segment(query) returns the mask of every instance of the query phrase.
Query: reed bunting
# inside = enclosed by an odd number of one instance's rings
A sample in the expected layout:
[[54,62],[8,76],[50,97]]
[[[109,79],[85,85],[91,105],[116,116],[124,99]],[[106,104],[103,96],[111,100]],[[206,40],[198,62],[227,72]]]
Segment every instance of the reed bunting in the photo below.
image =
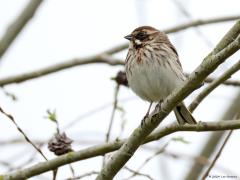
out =
[[[181,64],[179,60],[178,54],[175,48],[171,43],[168,38],[166,34],[152,27],[148,26],[143,26],[138,28],[137,28],[129,35],[124,37],[130,41],[128,52],[125,63],[125,67],[127,78],[129,85],[134,92],[142,99],[150,102],[150,106],[146,115],[148,117],[151,106],[153,102],[157,102],[161,103],[174,89],[182,85],[186,78],[183,72]],[[176,116],[178,123],[181,125],[186,123],[191,124],[196,124],[196,121],[192,115],[186,107],[182,101],[174,108],[174,112]]]

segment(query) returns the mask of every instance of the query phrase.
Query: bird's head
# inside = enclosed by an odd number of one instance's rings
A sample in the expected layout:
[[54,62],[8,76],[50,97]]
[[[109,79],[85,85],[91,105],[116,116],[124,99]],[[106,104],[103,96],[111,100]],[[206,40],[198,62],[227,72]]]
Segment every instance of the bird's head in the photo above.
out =
[[150,26],[143,26],[136,28],[132,33],[126,36],[125,35],[125,39],[129,40],[130,42],[130,46],[134,47],[136,49],[146,46],[148,44],[153,43],[158,35],[159,35],[160,31]]

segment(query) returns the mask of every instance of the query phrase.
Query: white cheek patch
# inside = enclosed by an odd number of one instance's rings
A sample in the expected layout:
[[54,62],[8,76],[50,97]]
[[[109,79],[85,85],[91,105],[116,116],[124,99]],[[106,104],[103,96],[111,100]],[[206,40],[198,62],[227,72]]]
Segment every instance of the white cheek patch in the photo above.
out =
[[140,45],[143,43],[139,40],[137,38],[135,41],[135,44]]

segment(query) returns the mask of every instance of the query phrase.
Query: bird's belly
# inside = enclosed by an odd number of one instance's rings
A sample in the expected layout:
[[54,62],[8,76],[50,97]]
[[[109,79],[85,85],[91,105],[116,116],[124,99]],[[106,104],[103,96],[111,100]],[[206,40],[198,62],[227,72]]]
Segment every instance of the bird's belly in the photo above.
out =
[[130,86],[134,92],[144,100],[156,102],[162,100],[168,96],[174,89],[182,83],[182,81],[178,79],[176,75],[172,70],[165,67],[162,67],[158,65],[146,66],[136,65],[132,70],[131,74],[127,74],[128,81]]

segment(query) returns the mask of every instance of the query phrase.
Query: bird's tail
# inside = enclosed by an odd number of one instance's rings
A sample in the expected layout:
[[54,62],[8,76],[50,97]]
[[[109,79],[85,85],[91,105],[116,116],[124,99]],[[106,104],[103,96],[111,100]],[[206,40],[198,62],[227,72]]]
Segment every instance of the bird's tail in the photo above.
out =
[[197,123],[195,119],[191,113],[187,108],[183,102],[181,102],[181,103],[177,105],[174,109],[174,112],[176,117],[179,124],[182,125],[186,123],[189,124],[195,124]]

